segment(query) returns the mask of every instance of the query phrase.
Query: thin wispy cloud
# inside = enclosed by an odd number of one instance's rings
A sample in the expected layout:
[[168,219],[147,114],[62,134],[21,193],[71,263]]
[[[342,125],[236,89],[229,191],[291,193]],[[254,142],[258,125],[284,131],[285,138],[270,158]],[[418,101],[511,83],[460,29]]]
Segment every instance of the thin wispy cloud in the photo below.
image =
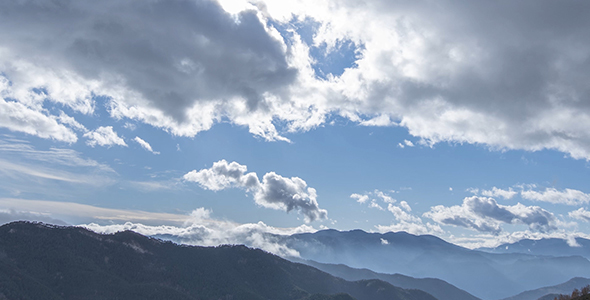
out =
[[139,137],[136,136],[134,139],[134,141],[138,143],[141,147],[150,152],[157,155],[161,153],[160,152],[154,151],[149,143],[145,141]]

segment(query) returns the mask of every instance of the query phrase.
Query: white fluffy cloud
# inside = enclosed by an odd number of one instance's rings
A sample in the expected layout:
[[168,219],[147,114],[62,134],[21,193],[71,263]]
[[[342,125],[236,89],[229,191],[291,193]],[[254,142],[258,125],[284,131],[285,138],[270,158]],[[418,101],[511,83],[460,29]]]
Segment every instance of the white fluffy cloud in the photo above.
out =
[[157,155],[158,154],[160,154],[160,152],[154,151],[149,143],[145,141],[139,137],[136,136],[134,139],[134,141],[138,143],[141,147],[150,152]]
[[496,187],[494,187],[490,190],[483,190],[481,191],[481,195],[494,198],[501,197],[505,199],[510,199],[519,193],[510,188],[508,190],[504,190]]
[[[486,145],[493,149],[557,150],[579,159],[590,159],[590,106],[583,100],[589,97],[590,20],[585,13],[590,5],[584,1],[557,2],[548,0],[504,1],[470,3],[444,0],[433,7],[429,1],[393,1],[313,0],[265,1],[222,1],[223,7],[210,0],[109,1],[58,2],[8,1],[0,6],[5,15],[0,21],[0,27],[11,29],[0,32],[0,74],[11,83],[10,92],[0,103],[0,126],[66,142],[76,142],[75,134],[46,111],[53,103],[66,106],[79,113],[91,115],[98,101],[106,101],[111,117],[144,122],[182,136],[193,136],[223,120],[248,127],[251,133],[269,140],[287,140],[282,134],[289,131],[308,130],[325,123],[330,116],[337,115],[367,126],[403,126],[414,136],[429,144],[448,141]],[[316,76],[313,67],[324,61],[322,56],[342,51],[346,43],[354,45],[353,63],[340,74],[330,74],[323,79]],[[303,25],[312,31],[311,38],[299,35],[296,29]]]
[[531,189],[527,190],[523,190],[521,193],[522,198],[529,200],[539,201],[558,204],[577,205],[587,204],[590,203],[590,194],[585,193],[581,191],[573,189],[565,189],[560,191],[554,188],[547,188],[542,191],[536,191]]
[[440,224],[458,226],[473,229],[477,231],[497,234],[502,231],[501,224],[527,224],[532,231],[546,232],[556,230],[558,221],[552,213],[537,206],[526,206],[519,203],[512,206],[499,205],[494,199],[485,197],[473,196],[464,198],[462,205],[447,207],[440,205],[432,207],[431,210],[422,215],[429,218]]
[[354,193],[350,195],[350,198],[356,199],[358,203],[360,203],[362,204],[369,200],[369,196],[367,195],[363,195],[355,193]]
[[243,188],[252,193],[257,204],[265,207],[289,212],[293,210],[297,210],[304,215],[306,222],[311,222],[320,219],[327,219],[327,211],[320,208],[316,199],[317,195],[316,190],[307,186],[306,182],[300,178],[296,177],[287,178],[279,175],[273,172],[266,173],[261,182],[254,172],[247,173],[247,167],[236,162],[228,163],[225,159],[214,163],[212,167],[208,169],[203,169],[198,171],[194,170],[184,175],[184,180],[198,183],[203,188],[217,191],[232,187]]
[[109,147],[113,145],[125,146],[126,147],[127,145],[123,139],[117,135],[112,126],[104,126],[106,127],[101,126],[95,130],[85,133],[84,136],[88,139],[86,143],[90,146],[93,147],[97,145],[101,146],[105,146]]
[[[12,100],[16,96],[11,83],[0,73],[0,127],[5,127],[12,131],[22,132],[44,138],[48,138],[69,143],[73,143],[77,141],[77,136],[71,129],[63,124],[72,122],[73,118],[65,116],[63,112],[60,117],[50,115],[35,106],[29,106],[22,102]],[[40,95],[30,92],[22,96],[24,98],[36,98]]]
[[584,208],[579,208],[579,209],[568,213],[569,216],[576,219],[582,220],[588,222],[590,222],[590,211],[589,211]]

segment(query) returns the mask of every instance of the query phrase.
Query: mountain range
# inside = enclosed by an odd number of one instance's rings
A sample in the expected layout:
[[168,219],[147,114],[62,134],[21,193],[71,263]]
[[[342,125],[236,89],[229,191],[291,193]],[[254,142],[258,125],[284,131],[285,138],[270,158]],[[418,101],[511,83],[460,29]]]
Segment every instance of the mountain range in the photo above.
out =
[[514,243],[508,243],[500,245],[494,248],[481,248],[477,250],[493,253],[522,253],[534,255],[563,256],[581,256],[590,259],[590,240],[583,238],[576,238],[569,241],[563,239],[553,238],[546,239],[534,240],[528,239],[524,239]]
[[569,295],[575,289],[579,289],[579,290],[590,283],[590,279],[586,278],[577,277],[561,284],[556,285],[523,292],[517,295],[503,299],[501,300],[536,300],[542,298],[547,298],[553,300],[557,295],[564,294]]
[[415,278],[399,274],[391,274],[377,273],[367,269],[355,269],[342,264],[327,264],[306,260],[295,260],[314,267],[330,274],[350,281],[372,279],[377,279],[385,281],[395,286],[401,287],[405,289],[416,289],[424,291],[432,295],[439,300],[480,300],[480,299],[442,280],[434,278]]
[[[168,241],[143,236],[129,231],[108,235],[98,234],[79,227],[63,227],[38,223],[16,222],[0,226],[0,299],[36,299],[39,294],[44,299],[185,299],[354,299],[457,300],[535,300],[543,295],[568,292],[587,279],[574,277],[590,277],[590,261],[581,255],[561,256],[547,255],[562,247],[565,255],[574,253],[585,246],[587,239],[576,240],[581,247],[572,250],[563,247],[566,241],[541,240],[531,244],[527,240],[509,245],[521,250],[514,253],[499,253],[508,249],[504,248],[470,250],[429,235],[416,236],[404,232],[380,234],[357,230],[349,231],[326,230],[289,236],[273,235],[275,241],[298,252],[299,256],[285,259],[257,249],[240,246],[201,247],[181,245]],[[523,248],[528,245],[535,245],[524,252]]]
[[413,277],[427,277],[441,279],[481,299],[490,300],[506,298],[525,291],[562,283],[574,277],[590,277],[590,261],[582,256],[560,256],[536,255],[521,253],[493,253],[477,250],[472,250],[455,245],[431,235],[418,236],[403,232],[375,233],[369,233],[359,230],[348,231],[324,230],[313,233],[306,233],[287,236],[278,236],[279,241],[288,247],[299,252],[301,259],[327,264],[342,264],[359,269],[366,268],[378,273],[393,274],[398,273]]
[[129,231],[108,235],[102,235],[77,227],[61,227],[38,223],[16,222],[0,226],[0,299],[177,299],[251,299],[358,300],[436,300],[433,296],[423,291],[402,289],[380,280],[346,281],[304,264],[294,263],[263,251],[242,246],[196,247],[180,245],[148,237]]

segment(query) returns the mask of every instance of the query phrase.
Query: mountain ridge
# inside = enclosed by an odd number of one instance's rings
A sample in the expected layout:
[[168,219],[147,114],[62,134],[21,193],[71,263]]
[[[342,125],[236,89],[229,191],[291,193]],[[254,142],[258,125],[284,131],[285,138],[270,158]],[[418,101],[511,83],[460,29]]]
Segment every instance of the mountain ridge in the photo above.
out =
[[306,265],[293,263],[261,250],[240,246],[203,247],[180,245],[144,236],[134,232],[126,231],[108,235],[101,235],[79,227],[52,226],[41,223],[16,222],[0,226],[0,298],[15,299],[197,299],[253,299],[350,300],[392,299],[405,300],[436,300],[424,291],[401,289],[381,280],[346,281]]

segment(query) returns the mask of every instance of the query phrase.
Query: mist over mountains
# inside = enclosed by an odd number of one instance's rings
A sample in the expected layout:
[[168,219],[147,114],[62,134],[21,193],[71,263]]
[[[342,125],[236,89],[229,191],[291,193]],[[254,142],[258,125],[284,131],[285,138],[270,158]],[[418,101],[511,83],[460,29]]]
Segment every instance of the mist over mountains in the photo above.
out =
[[524,291],[562,283],[574,277],[590,277],[590,261],[582,256],[559,256],[533,255],[521,253],[491,253],[463,248],[436,237],[427,235],[417,236],[403,232],[379,234],[356,230],[344,232],[333,230],[326,230],[313,233],[297,234],[283,237],[281,242],[300,253],[301,258],[329,264],[343,264],[355,268],[366,268],[376,272],[391,274],[398,273],[414,277],[429,277],[441,279],[482,299],[489,300],[505,298]]
[[535,240],[528,239],[524,239],[514,243],[508,243],[500,245],[494,248],[481,248],[478,250],[494,253],[523,253],[535,255],[566,256],[576,255],[585,257],[585,258],[590,259],[590,240],[579,237],[571,240],[567,240],[555,238]]

